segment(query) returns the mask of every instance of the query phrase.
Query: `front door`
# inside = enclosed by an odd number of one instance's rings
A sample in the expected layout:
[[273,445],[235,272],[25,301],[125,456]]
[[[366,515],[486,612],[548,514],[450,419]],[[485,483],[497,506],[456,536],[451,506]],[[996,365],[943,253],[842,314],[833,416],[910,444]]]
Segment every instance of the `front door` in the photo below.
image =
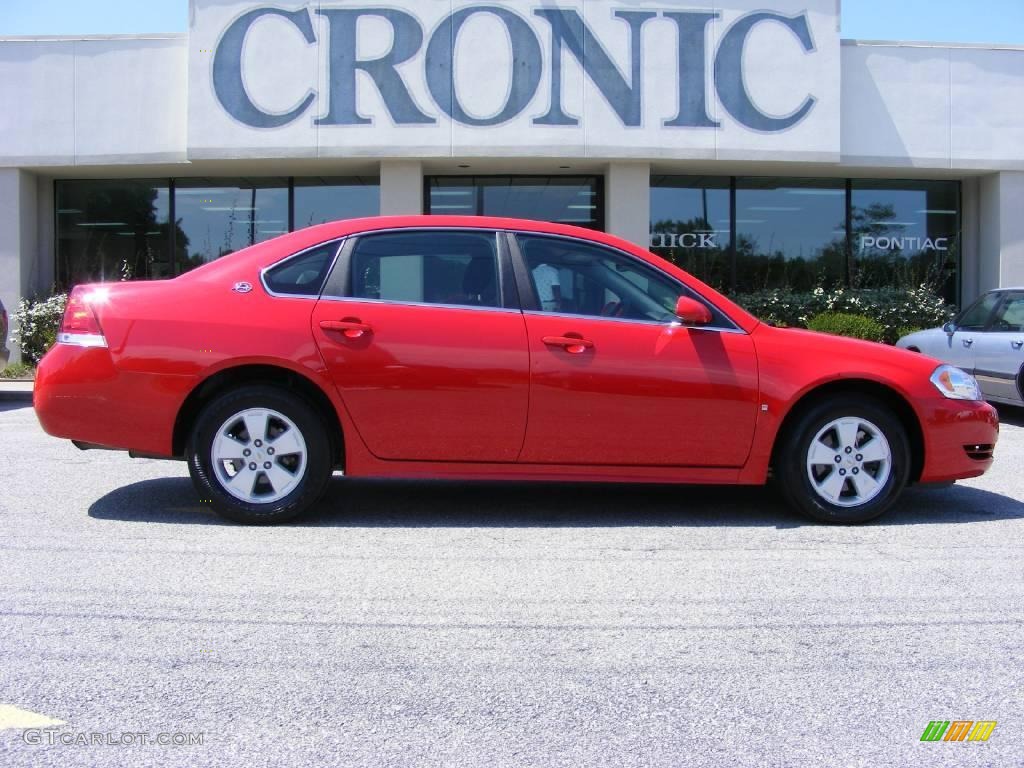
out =
[[[312,316],[312,332],[332,378],[366,446],[378,458],[392,460],[514,462],[521,447],[526,426],[529,366],[523,313],[503,300],[497,235],[492,231],[427,229],[364,235],[343,255],[335,269],[348,269],[346,280],[331,279]],[[340,296],[328,296],[332,286]]]
[[976,377],[986,397],[1017,402],[1021,400],[1022,394],[1020,387],[1022,367],[1024,363],[1024,292],[1009,292],[1004,294],[1002,302],[996,310],[986,331],[976,335],[974,368]]
[[521,256],[517,259],[521,285],[533,310],[525,312],[531,359],[531,388],[528,426],[520,463],[539,463],[711,467],[741,467],[750,451],[756,417],[758,388],[756,355],[751,339],[715,310],[714,328],[685,328],[676,323],[672,308],[685,289],[674,280],[634,258],[612,249],[560,238],[524,235],[516,236]]

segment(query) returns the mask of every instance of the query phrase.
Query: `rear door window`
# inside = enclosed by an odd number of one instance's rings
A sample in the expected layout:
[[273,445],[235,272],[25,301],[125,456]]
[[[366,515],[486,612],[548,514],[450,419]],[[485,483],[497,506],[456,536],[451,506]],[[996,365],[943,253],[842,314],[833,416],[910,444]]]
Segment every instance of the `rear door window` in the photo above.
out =
[[355,246],[352,256],[352,297],[397,302],[463,306],[501,307],[496,233],[492,231],[464,231],[426,230],[420,231],[374,234],[361,237]]

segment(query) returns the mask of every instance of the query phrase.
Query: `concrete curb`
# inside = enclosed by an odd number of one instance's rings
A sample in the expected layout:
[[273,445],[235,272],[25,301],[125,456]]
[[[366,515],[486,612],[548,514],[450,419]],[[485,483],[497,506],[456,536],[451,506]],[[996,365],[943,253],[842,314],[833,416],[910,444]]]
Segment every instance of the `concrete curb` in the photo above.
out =
[[31,403],[33,396],[33,382],[29,381],[0,381],[0,402],[14,402]]

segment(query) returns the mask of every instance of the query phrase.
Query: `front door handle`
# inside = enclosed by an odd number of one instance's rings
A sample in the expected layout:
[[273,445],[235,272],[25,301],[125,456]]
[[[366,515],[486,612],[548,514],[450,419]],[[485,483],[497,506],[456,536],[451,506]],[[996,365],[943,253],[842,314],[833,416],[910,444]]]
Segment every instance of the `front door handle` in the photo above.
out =
[[564,336],[546,336],[542,338],[543,343],[550,346],[556,346],[564,348],[568,352],[574,354],[578,354],[582,353],[586,350],[595,347],[593,342],[576,335],[566,335]]
[[1024,345],[1024,341],[1023,341],[1017,340],[1019,341],[1011,341],[1011,346],[1016,350],[1020,350]]
[[964,347],[970,347],[973,343],[973,338],[967,338],[962,341]]
[[347,318],[339,321],[333,320],[324,320],[320,322],[320,327],[325,330],[341,332],[346,338],[353,339],[357,339],[372,332],[372,328],[370,325],[363,323],[357,318]]

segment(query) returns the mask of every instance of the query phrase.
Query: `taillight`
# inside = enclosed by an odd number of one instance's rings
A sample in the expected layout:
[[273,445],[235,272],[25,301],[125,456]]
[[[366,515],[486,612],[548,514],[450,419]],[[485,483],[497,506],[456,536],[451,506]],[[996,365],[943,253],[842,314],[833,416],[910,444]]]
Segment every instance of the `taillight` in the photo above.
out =
[[106,347],[107,344],[94,309],[95,304],[107,301],[107,292],[106,288],[79,286],[73,289],[68,299],[57,338],[58,343],[70,344],[88,347]]

